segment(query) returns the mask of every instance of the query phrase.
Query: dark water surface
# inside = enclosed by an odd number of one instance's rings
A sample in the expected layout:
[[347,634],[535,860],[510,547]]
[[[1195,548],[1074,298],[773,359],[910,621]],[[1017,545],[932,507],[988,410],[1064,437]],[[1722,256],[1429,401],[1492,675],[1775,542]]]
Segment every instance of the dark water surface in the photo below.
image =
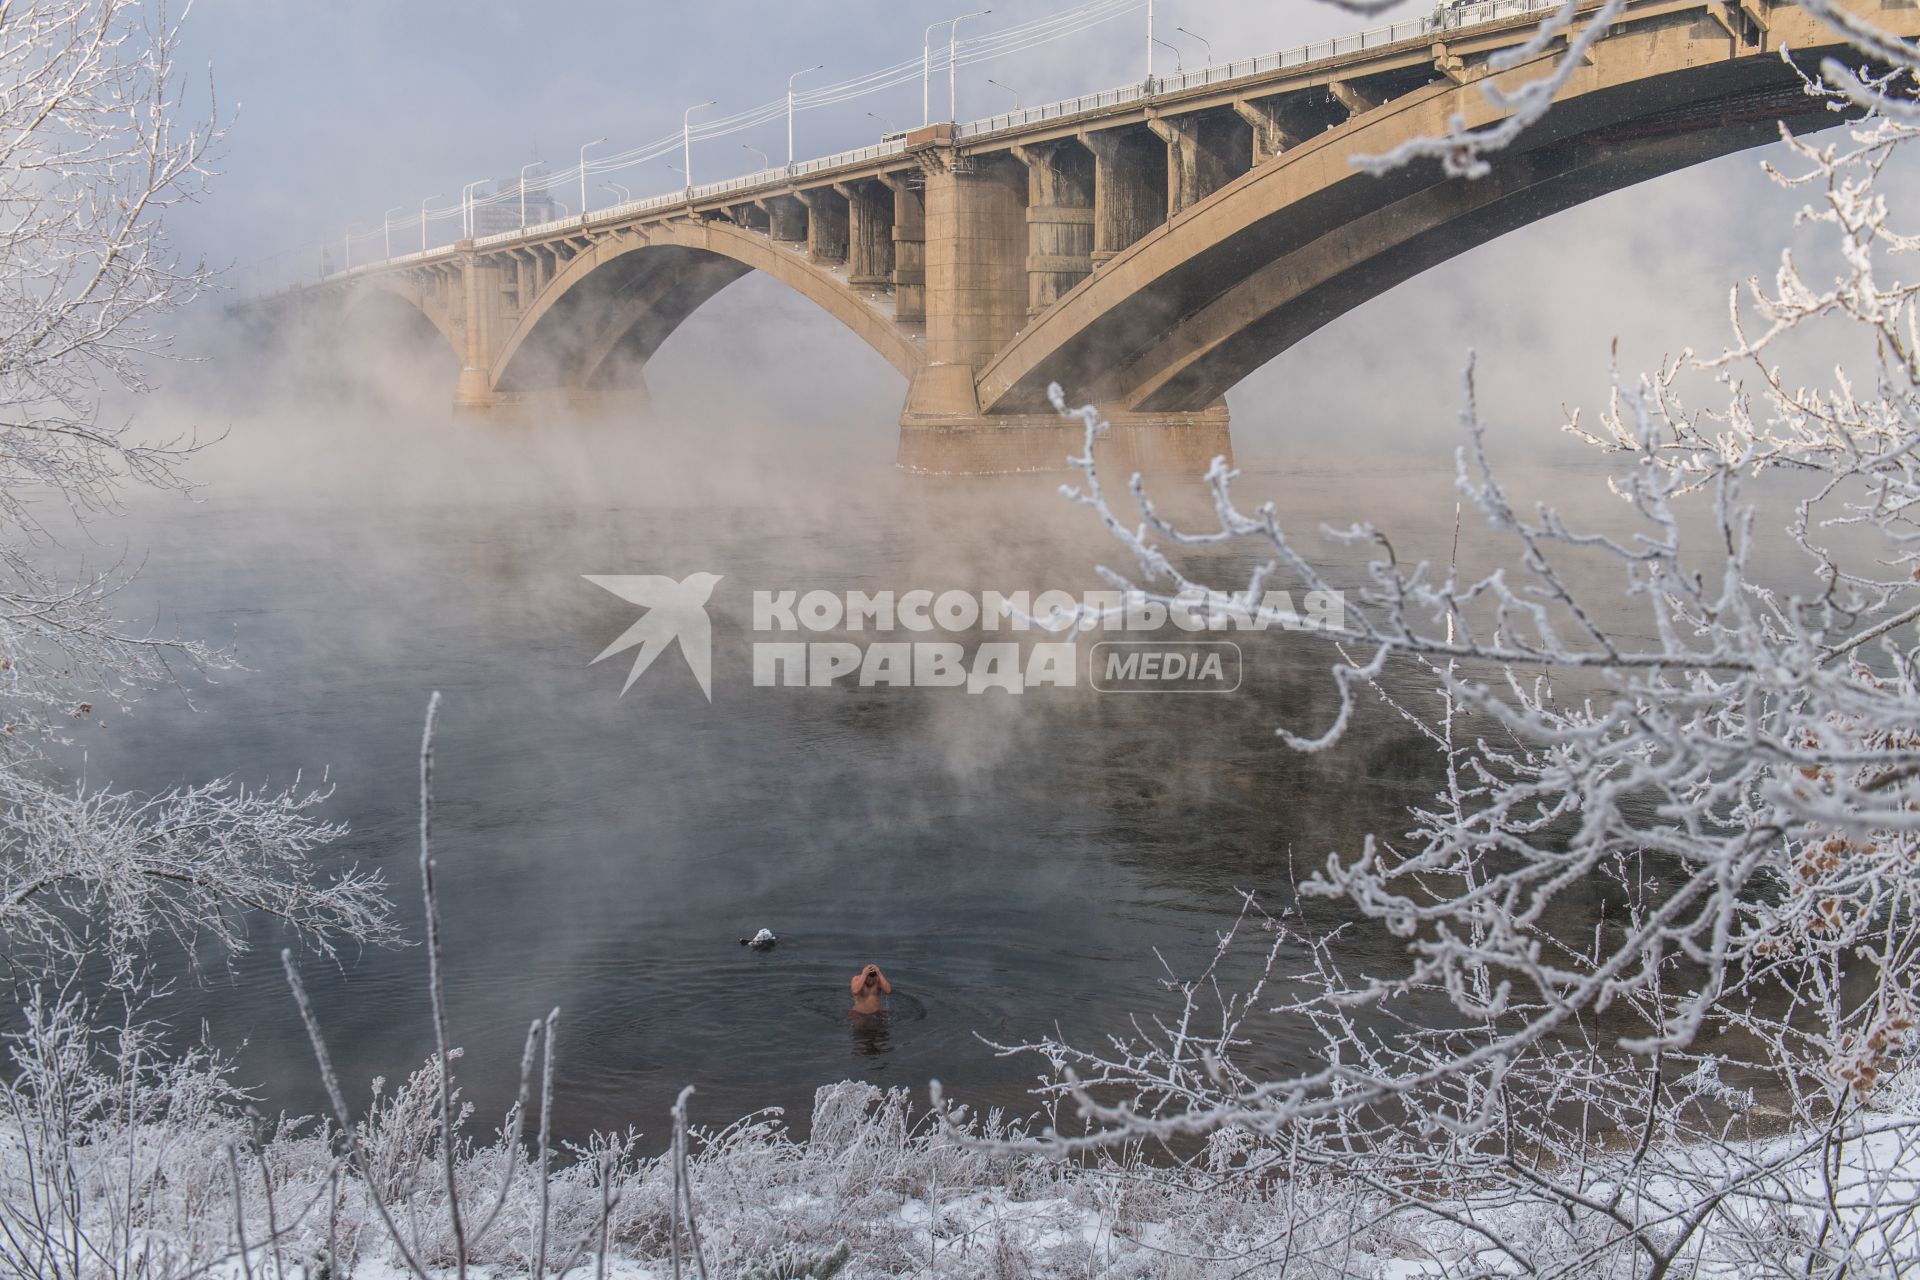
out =
[[[1039,1060],[998,1057],[979,1037],[1012,1042],[1058,1030],[1089,1044],[1167,1003],[1162,964],[1193,974],[1249,889],[1285,906],[1294,873],[1374,831],[1398,833],[1432,763],[1390,714],[1370,703],[1358,731],[1333,752],[1298,756],[1273,741],[1274,723],[1321,727],[1333,710],[1325,643],[1281,631],[1244,639],[1247,681],[1237,695],[1117,695],[1062,689],[971,694],[955,689],[753,688],[751,641],[750,618],[751,589],[1097,588],[1090,566],[1116,557],[1091,518],[1054,494],[1060,477],[948,480],[901,476],[883,454],[772,490],[766,468],[699,474],[587,443],[560,478],[533,462],[553,438],[446,437],[456,450],[399,486],[375,464],[347,468],[347,484],[308,452],[280,464],[287,485],[267,494],[214,484],[200,505],[163,504],[130,522],[150,563],[128,600],[153,603],[162,629],[234,643],[247,668],[191,683],[196,712],[174,691],[158,693],[83,743],[92,780],[148,789],[227,773],[277,785],[327,769],[331,814],[352,824],[341,856],[384,869],[417,939],[416,752],[429,690],[442,690],[436,813],[452,1026],[469,1095],[488,1116],[505,1104],[528,1020],[561,1007],[559,1125],[568,1134],[633,1123],[657,1135],[675,1092],[696,1083],[695,1117],[712,1123],[778,1105],[802,1123],[815,1087],[850,1076],[918,1089],[937,1076],[962,1100],[1024,1108]],[[184,1033],[205,1024],[273,1108],[315,1112],[323,1100],[276,958],[280,939],[264,927],[249,955],[211,962],[166,1009]],[[416,947],[303,962],[349,1095],[413,1069],[430,1050],[423,952]],[[620,697],[630,654],[588,665],[639,613],[581,574],[717,572],[712,705],[672,651]],[[1408,525],[1444,552],[1453,512],[1446,474],[1305,468],[1246,481],[1296,496],[1314,516],[1352,517],[1346,498],[1397,494]],[[850,1019],[847,979],[868,961],[883,965],[898,990],[885,1022]],[[1246,1056],[1270,1070],[1298,1062],[1297,1045],[1270,1027]],[[737,943],[763,925],[784,939],[766,954]],[[1329,572],[1351,576],[1357,552],[1329,549]],[[1362,966],[1387,960],[1359,933],[1350,948]],[[1410,698],[1432,681],[1396,676]]]

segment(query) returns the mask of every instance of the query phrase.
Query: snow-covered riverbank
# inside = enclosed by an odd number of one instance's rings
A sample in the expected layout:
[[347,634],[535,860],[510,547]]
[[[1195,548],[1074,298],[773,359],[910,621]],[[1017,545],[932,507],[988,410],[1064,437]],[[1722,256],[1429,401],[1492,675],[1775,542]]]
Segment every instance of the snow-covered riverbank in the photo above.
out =
[[[692,1137],[687,1173],[696,1215],[676,1233],[672,1160],[637,1156],[642,1134],[599,1140],[572,1152],[547,1181],[543,1246],[541,1179],[502,1143],[465,1151],[457,1165],[471,1275],[528,1275],[544,1247],[547,1271],[649,1280],[678,1276],[773,1277],[1092,1277],[1215,1280],[1251,1275],[1419,1280],[1510,1274],[1515,1251],[1538,1261],[1544,1274],[1589,1275],[1579,1260],[1597,1237],[1558,1203],[1508,1195],[1439,1200],[1422,1210],[1333,1169],[1248,1176],[1241,1143],[1215,1141],[1209,1158],[1176,1169],[1129,1153],[1074,1164],[1005,1152],[975,1139],[1012,1134],[996,1117],[961,1139],[910,1113],[906,1093],[848,1081],[819,1090],[809,1138],[797,1141],[773,1115]],[[49,1268],[25,1249],[28,1166],[19,1128],[8,1131],[5,1256],[15,1274],[125,1274],[105,1258],[168,1255],[166,1273],[255,1280],[331,1275],[377,1280],[452,1273],[454,1246],[424,1073],[390,1094],[360,1135],[402,1247],[395,1244],[363,1182],[312,1132],[249,1135],[235,1114],[193,1109],[64,1152],[34,1151],[42,1177],[70,1154],[86,1228],[78,1268]],[[1768,1272],[1826,1235],[1829,1244],[1919,1258],[1920,1174],[1913,1121],[1863,1112],[1864,1138],[1824,1168],[1820,1138],[1779,1138],[1657,1161],[1658,1176],[1637,1177],[1631,1152],[1592,1165],[1589,1198],[1658,1238],[1678,1228],[1661,1205],[1698,1206],[1721,1183],[1719,1220],[1697,1234],[1681,1275],[1738,1280]],[[1832,1212],[1818,1223],[1793,1206],[1825,1200]],[[238,1216],[231,1195],[235,1171],[244,1197]]]

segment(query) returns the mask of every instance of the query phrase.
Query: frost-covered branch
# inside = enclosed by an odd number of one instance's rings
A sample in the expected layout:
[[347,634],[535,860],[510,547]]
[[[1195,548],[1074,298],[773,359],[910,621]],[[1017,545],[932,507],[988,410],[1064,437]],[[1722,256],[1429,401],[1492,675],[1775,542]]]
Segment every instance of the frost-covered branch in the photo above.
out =
[[[1319,535],[1373,552],[1355,582],[1331,582],[1276,503],[1243,507],[1224,460],[1207,473],[1214,520],[1193,530],[1166,519],[1134,476],[1134,514],[1121,515],[1096,466],[1099,415],[1069,408],[1085,428],[1068,497],[1095,512],[1131,561],[1100,572],[1120,592],[1198,612],[1255,613],[1274,579],[1344,595],[1343,619],[1298,642],[1325,643],[1337,708],[1325,722],[1279,729],[1291,749],[1324,751],[1351,730],[1362,697],[1382,696],[1439,751],[1446,780],[1409,826],[1330,855],[1299,887],[1302,902],[1266,919],[1268,1000],[1254,1004],[1187,982],[1185,1015],[1088,1050],[1052,1040],[1014,1047],[1048,1059],[1061,1125],[1013,1149],[1080,1154],[1141,1141],[1228,1151],[1240,1177],[1315,1167],[1453,1235],[1456,1262],[1414,1274],[1668,1275],[1684,1263],[1712,1275],[1828,1274],[1865,1258],[1884,1270],[1920,1225],[1860,1174],[1916,1150],[1915,1021],[1920,999],[1920,558],[1913,518],[1920,491],[1920,300],[1897,266],[1920,248],[1876,180],[1914,150],[1914,50],[1852,17],[1838,27],[1880,74],[1833,75],[1835,106],[1871,111],[1842,141],[1816,146],[1783,133],[1796,172],[1779,180],[1813,194],[1801,221],[1832,237],[1833,279],[1814,281],[1788,253],[1772,283],[1735,296],[1733,344],[1710,360],[1687,354],[1645,378],[1616,374],[1599,425],[1566,428],[1615,458],[1613,519],[1580,525],[1549,503],[1523,504],[1497,474],[1468,363],[1455,487],[1505,550],[1478,568],[1405,559],[1387,529],[1363,520]],[[1873,366],[1806,386],[1781,372],[1794,351],[1831,331]],[[1306,1064],[1293,1074],[1257,1079],[1233,1064],[1234,1051],[1254,1034],[1297,1037]],[[1197,551],[1252,548],[1257,564],[1241,585],[1215,586],[1188,572]],[[1398,948],[1401,964],[1355,972],[1341,962],[1338,935],[1358,928]],[[1387,672],[1422,672],[1435,690],[1429,707],[1382,693]],[[1305,925],[1317,899],[1336,900],[1349,925],[1319,937]],[[1794,563],[1760,551],[1767,522],[1783,527]],[[1775,1229],[1796,1241],[1783,1269]]]

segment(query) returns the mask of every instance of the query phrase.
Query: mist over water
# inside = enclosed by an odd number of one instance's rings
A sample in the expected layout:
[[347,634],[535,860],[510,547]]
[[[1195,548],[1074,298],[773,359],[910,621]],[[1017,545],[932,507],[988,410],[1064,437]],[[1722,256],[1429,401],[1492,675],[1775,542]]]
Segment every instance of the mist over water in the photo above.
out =
[[[1038,1059],[998,1057],[980,1038],[1012,1043],[1056,1031],[1088,1044],[1173,1005],[1161,979],[1198,971],[1247,890],[1286,908],[1295,878],[1374,833],[1394,838],[1435,783],[1436,760],[1392,710],[1369,698],[1345,742],[1315,756],[1286,751],[1273,728],[1322,729],[1335,711],[1328,645],[1298,632],[1242,637],[1247,682],[1234,696],[1108,696],[1086,689],[753,688],[751,650],[752,632],[752,590],[1088,590],[1124,553],[1046,477],[912,477],[892,468],[901,386],[874,354],[779,287],[749,277],[692,318],[647,368],[654,409],[579,420],[538,411],[517,422],[450,419],[451,356],[391,314],[283,352],[210,322],[197,347],[210,357],[139,408],[148,435],[228,433],[194,464],[198,501],[149,494],[77,549],[96,561],[124,546],[147,566],[123,598],[127,613],[167,632],[232,644],[246,669],[190,677],[77,738],[73,760],[93,781],[149,790],[229,774],[255,784],[325,779],[350,834],[330,856],[384,869],[411,936],[418,938],[417,751],[428,693],[443,692],[436,767],[436,842],[458,1072],[483,1121],[507,1105],[526,1024],[560,1006],[558,1125],[568,1137],[629,1123],[661,1135],[670,1100],[690,1082],[702,1123],[778,1105],[802,1126],[815,1087],[850,1076],[918,1089],[937,1076],[959,1100],[1027,1110]],[[1273,497],[1335,583],[1354,583],[1366,551],[1311,538],[1317,523],[1380,519],[1402,560],[1445,559],[1453,536],[1458,346],[1426,341],[1374,360],[1389,328],[1440,331],[1459,305],[1448,267],[1279,360],[1232,399],[1245,505]],[[279,936],[261,926],[252,953],[189,974],[165,1012],[182,1033],[233,1046],[268,1110],[318,1111],[322,1093],[278,963]],[[419,1066],[431,1049],[422,952],[415,947],[302,964],[350,1100]],[[713,704],[671,650],[620,697],[632,652],[589,664],[639,613],[582,575],[715,573]],[[1565,391],[1549,374],[1512,359],[1485,379],[1485,395],[1515,424],[1515,488],[1589,514],[1608,509],[1599,460],[1552,432]],[[882,1024],[849,1020],[848,977],[872,961],[895,982],[894,1014]],[[1300,1065],[1302,1048],[1274,1019],[1242,1056],[1257,1071]],[[1174,512],[1205,518],[1198,482],[1166,476],[1153,489]],[[1355,928],[1343,953],[1361,969],[1394,963],[1387,940]],[[1462,564],[1488,564],[1499,550],[1470,512],[1461,534]],[[1432,677],[1398,669],[1386,687],[1410,706],[1431,698]],[[1252,562],[1242,554],[1208,557],[1213,579],[1231,584]],[[1334,903],[1301,907],[1313,930],[1342,922]],[[1604,389],[1602,351],[1581,363],[1582,387]],[[737,943],[763,926],[784,940],[767,954]],[[1226,976],[1245,975],[1264,948],[1254,945]]]

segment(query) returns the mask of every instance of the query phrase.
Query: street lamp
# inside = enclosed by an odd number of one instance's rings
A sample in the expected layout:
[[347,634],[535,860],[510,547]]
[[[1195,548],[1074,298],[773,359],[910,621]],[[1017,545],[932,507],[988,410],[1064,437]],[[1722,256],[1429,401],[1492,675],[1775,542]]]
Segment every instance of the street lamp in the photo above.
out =
[[1177,75],[1184,74],[1184,70],[1180,52],[1177,46],[1156,38],[1152,42],[1175,53]]
[[519,178],[520,226],[524,231],[526,224],[526,176],[529,169],[540,166],[542,162],[535,161],[521,167]]
[[386,210],[383,216],[383,238],[385,254],[385,258],[390,261],[392,257],[391,236],[391,213],[403,211],[405,207],[397,207]]
[[950,22],[949,59],[949,121],[957,121],[957,32],[959,22],[968,18],[983,16],[992,13],[989,8],[973,13],[965,14],[955,18]]
[[1203,37],[1182,26],[1177,26],[1176,31],[1199,41],[1205,46],[1207,66],[1212,67],[1211,48],[1210,41]]
[[690,151],[690,119],[692,111],[715,105],[712,100],[687,107],[683,113],[683,162],[682,173],[686,183],[686,191],[690,200],[693,185],[691,174]]
[[352,235],[350,224],[343,233],[343,271],[351,271],[351,247]]
[[431,199],[439,198],[439,192],[421,200],[420,213],[421,237],[421,251],[425,252],[428,246],[428,204]]
[[461,198],[464,238],[471,239],[474,235],[473,203],[470,195],[476,187],[483,184],[489,180],[484,178],[467,184],[462,189]]
[[1153,74],[1154,45],[1160,42],[1155,39],[1154,0],[1146,0],[1146,79],[1150,90]]
[[1009,92],[1013,99],[1013,107],[1016,111],[1020,108],[1020,103],[1018,91],[1003,83],[989,77],[985,82]]
[[816,64],[815,66],[795,72],[789,77],[787,89],[787,165],[790,171],[794,163],[794,143],[795,83],[798,77],[822,69],[824,64]]
[[883,128],[883,136],[896,132],[890,120],[883,117],[872,111],[868,111],[864,113],[867,117],[874,119],[882,124]]
[[759,148],[743,143],[742,147],[759,157],[763,171],[771,168],[771,161],[767,154]]
[[624,203],[630,202],[632,198],[630,189],[623,185],[609,181],[603,184],[603,188],[609,190],[610,194],[614,194],[619,202]]
[[587,150],[592,146],[605,143],[607,139],[602,137],[583,144],[580,149],[579,172],[581,215],[584,219],[588,208],[586,154]]
[[[964,18],[982,16],[991,12],[990,8],[979,12],[962,15],[958,18],[943,19],[930,24],[926,29],[923,39],[923,126],[930,123],[931,34],[938,26],[950,23],[956,24]],[[950,60],[953,50],[950,41]]]

